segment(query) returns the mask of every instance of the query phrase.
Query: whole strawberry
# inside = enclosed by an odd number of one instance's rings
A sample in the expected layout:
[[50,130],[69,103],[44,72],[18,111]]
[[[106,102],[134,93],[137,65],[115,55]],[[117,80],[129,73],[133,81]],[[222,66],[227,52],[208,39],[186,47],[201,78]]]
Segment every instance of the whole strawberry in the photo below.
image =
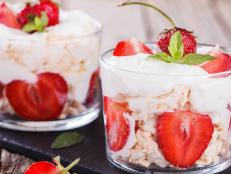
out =
[[182,36],[182,40],[184,48],[184,54],[195,53],[196,51],[197,43],[194,35],[189,31],[185,29],[175,27],[175,28],[167,30],[161,33],[160,34],[158,38],[155,42],[158,47],[164,52],[169,53],[168,47],[170,42],[170,39],[175,32],[180,31],[180,32]]
[[42,32],[48,26],[53,26],[59,23],[59,9],[58,5],[51,0],[40,0],[40,2],[34,5],[27,3],[23,10],[17,15],[17,19],[21,25],[23,31],[31,33],[37,31]]
[[171,38],[173,34],[179,31],[180,32],[182,36],[182,40],[184,49],[184,55],[191,53],[195,53],[196,51],[197,44],[195,38],[195,36],[193,36],[192,32],[189,31],[185,29],[177,27],[176,26],[174,22],[167,14],[157,7],[151,4],[150,4],[143,2],[132,2],[128,1],[118,6],[136,5],[140,5],[151,8],[153,9],[159,13],[168,20],[173,27],[174,28],[166,30],[160,34],[158,38],[155,42],[156,44],[163,52],[168,53],[169,53],[169,49],[168,49],[170,41]]
[[28,167],[24,173],[25,174],[70,174],[69,171],[71,169],[81,160],[79,158],[77,159],[68,166],[64,168],[61,164],[60,161],[60,157],[58,156],[53,159],[53,160],[55,164],[52,163],[47,161],[41,161],[33,163],[32,165]]

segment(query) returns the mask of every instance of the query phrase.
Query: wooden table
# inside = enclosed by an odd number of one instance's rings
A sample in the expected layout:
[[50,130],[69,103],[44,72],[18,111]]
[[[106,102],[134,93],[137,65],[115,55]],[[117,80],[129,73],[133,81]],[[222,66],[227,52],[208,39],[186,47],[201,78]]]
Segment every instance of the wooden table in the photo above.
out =
[[[62,0],[62,6],[69,9],[80,8],[86,11],[103,23],[104,27],[103,36],[102,51],[112,48],[117,42],[123,39],[134,37],[143,41],[154,41],[158,33],[162,31],[165,28],[171,27],[164,19],[150,9],[139,7],[127,7],[119,8],[115,6],[124,1],[118,0]],[[203,43],[217,44],[229,47],[231,46],[231,31],[230,12],[231,0],[157,0],[154,1],[148,1],[154,3],[159,6],[174,19],[179,27],[184,27],[190,30],[193,30],[196,36],[198,36],[198,42]],[[20,155],[14,154],[2,149],[1,151],[0,174],[21,174],[32,161],[32,160]]]

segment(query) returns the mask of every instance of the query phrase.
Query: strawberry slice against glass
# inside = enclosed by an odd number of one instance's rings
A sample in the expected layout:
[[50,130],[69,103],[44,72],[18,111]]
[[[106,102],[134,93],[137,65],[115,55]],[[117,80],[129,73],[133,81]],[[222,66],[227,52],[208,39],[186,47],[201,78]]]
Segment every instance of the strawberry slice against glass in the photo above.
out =
[[10,104],[13,108],[16,113],[17,114],[24,119],[29,120],[36,120],[41,121],[52,120],[58,118],[62,111],[67,100],[68,87],[66,81],[59,74],[47,72],[45,73],[38,74],[38,78],[36,84],[31,84],[25,81],[19,80],[15,80],[10,83],[6,86],[6,95],[8,99]]
[[157,123],[157,140],[159,147],[165,158],[168,161],[173,165],[177,167],[184,168],[190,167],[194,165],[196,161],[200,158],[210,142],[212,135],[214,131],[214,126],[209,116],[196,114],[189,111],[178,111],[174,112],[167,112],[159,116]]
[[125,145],[127,141],[128,137],[130,133],[130,128],[128,120],[124,117],[124,113],[130,113],[129,109],[128,108],[128,104],[126,103],[122,103],[116,102],[111,99],[108,97],[104,97],[104,110],[106,122],[106,129],[108,141],[109,146],[112,151],[118,151],[122,149]]
[[5,85],[4,84],[0,82],[0,100],[3,96],[3,92]]
[[209,74],[218,73],[222,72],[229,71],[231,70],[231,56],[227,54],[226,54],[219,48],[214,48],[210,53],[210,55],[216,57],[216,59],[209,61],[203,65],[202,64],[202,68],[208,72]]
[[122,41],[117,44],[113,53],[114,56],[130,56],[135,55],[139,53],[153,54],[152,50],[145,45],[145,44],[140,41],[137,40],[133,38],[131,39]]
[[99,69],[97,69],[92,75],[90,80],[90,84],[87,97],[86,100],[86,105],[91,104],[94,100],[96,93],[98,85],[99,77]]
[[0,23],[1,23],[9,27],[19,29],[21,28],[20,24],[19,24],[15,15],[11,9],[10,9],[4,2],[0,4]]

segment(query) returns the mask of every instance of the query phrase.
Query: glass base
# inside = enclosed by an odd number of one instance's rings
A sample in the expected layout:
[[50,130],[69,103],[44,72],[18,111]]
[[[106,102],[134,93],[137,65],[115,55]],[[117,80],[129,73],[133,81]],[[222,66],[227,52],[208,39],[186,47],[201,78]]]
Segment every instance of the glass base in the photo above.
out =
[[164,173],[173,174],[212,174],[220,172],[230,167],[231,165],[231,159],[221,162],[215,165],[211,165],[204,167],[198,167],[192,168],[185,170],[179,170],[172,168],[165,168],[155,167],[148,169],[138,165],[134,164],[128,164],[120,160],[116,160],[112,158],[111,158],[109,154],[107,154],[107,157],[110,163],[121,170],[131,173],[136,174],[166,174]]
[[26,121],[20,120],[7,114],[3,115],[4,114],[0,115],[0,127],[3,128],[20,131],[28,131],[39,132],[56,131],[60,131],[73,129],[81,127],[86,125],[92,122],[98,117],[100,110],[98,107],[97,108],[93,108],[84,113],[61,120],[49,121]]

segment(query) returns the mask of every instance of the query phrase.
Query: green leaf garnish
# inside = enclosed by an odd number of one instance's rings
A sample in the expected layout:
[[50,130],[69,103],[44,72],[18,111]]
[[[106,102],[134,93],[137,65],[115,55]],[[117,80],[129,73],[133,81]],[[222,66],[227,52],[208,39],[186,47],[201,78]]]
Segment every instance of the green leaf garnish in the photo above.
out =
[[199,54],[195,53],[191,53],[184,55],[184,48],[182,40],[182,34],[179,32],[181,31],[178,31],[174,33],[170,39],[170,43],[168,49],[170,53],[170,55],[164,52],[160,52],[154,55],[149,56],[148,59],[156,59],[161,60],[168,63],[174,63],[192,65],[198,65],[203,63],[207,61],[215,59],[215,57],[208,55]]
[[164,61],[168,63],[175,62],[177,61],[172,57],[166,53],[164,52],[160,52],[154,55],[149,56],[148,58],[152,59],[156,59]]
[[54,141],[51,147],[53,149],[58,149],[70,147],[75,145],[78,144],[82,143],[84,139],[84,137],[79,134],[75,132],[65,132],[67,133],[63,133],[58,136]]
[[180,59],[183,56],[184,52],[184,46],[182,40],[182,36],[180,32],[181,31],[178,31],[176,32],[171,36],[170,41],[168,48],[169,51],[172,57],[176,59]]
[[209,55],[205,55],[194,53],[190,53],[186,55],[180,60],[180,63],[184,64],[193,65],[198,65],[203,63],[204,62],[215,59],[215,57]]
[[41,16],[42,17],[34,16],[33,20],[25,25],[24,26],[22,30],[25,32],[29,32],[30,33],[35,31],[42,32],[43,32],[48,25],[48,17],[46,13],[47,12],[43,12],[42,11]]

